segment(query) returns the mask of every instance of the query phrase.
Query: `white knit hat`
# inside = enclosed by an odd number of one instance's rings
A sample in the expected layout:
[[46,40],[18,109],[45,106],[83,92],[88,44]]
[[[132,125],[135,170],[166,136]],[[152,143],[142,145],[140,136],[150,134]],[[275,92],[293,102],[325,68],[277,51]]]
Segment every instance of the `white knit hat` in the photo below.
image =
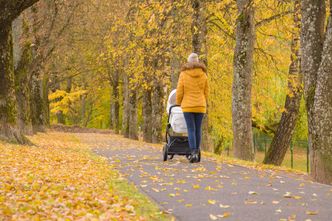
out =
[[195,63],[193,62],[198,63],[199,62],[199,58],[197,54],[195,53],[191,53],[188,58],[188,62],[191,63]]

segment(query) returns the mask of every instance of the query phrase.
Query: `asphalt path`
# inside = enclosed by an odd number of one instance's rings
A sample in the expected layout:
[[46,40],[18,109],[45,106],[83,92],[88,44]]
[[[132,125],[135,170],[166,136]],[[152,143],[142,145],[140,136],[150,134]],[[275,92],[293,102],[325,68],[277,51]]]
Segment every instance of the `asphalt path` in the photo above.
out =
[[161,149],[113,135],[91,134],[78,134],[79,139],[88,145],[98,154],[107,158],[112,165],[125,177],[160,206],[162,210],[175,216],[177,220],[188,221],[221,220],[254,221],[306,220],[332,221],[332,186],[325,185],[313,182],[305,176],[281,171],[265,170],[260,170],[219,162],[214,159],[202,157],[201,163],[190,164],[185,157],[176,156],[171,160],[163,163]]

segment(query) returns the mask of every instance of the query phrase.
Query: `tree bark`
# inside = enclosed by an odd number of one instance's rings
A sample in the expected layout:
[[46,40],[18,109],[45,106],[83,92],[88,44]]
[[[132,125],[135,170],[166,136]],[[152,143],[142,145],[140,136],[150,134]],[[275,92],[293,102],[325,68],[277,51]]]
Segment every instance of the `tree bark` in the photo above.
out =
[[0,138],[7,139],[12,141],[16,141],[20,143],[24,143],[28,141],[17,128],[16,121],[17,112],[15,92],[14,83],[14,73],[13,54],[12,31],[12,23],[14,19],[18,17],[21,13],[23,11],[39,0],[18,0],[14,1],[0,0],[0,6],[1,4],[0,13]]
[[129,103],[129,138],[132,139],[138,140],[138,136],[137,119],[137,96],[135,88],[130,90]]
[[1,28],[10,24],[16,18],[27,8],[28,8],[34,4],[35,3],[39,1],[40,0],[9,0],[11,1],[5,0],[0,0],[0,6],[1,4],[0,13],[0,26]]
[[251,94],[252,80],[253,58],[253,53],[255,38],[254,9],[252,0],[237,0],[238,15],[236,29],[236,44],[234,56],[234,70],[232,111],[233,133],[233,142],[234,154],[237,158],[250,161],[254,160],[254,152],[252,128]]
[[[326,73],[329,72],[329,64],[327,63],[329,59],[330,41],[330,25],[329,23],[325,46],[323,49],[325,37],[325,29],[326,9],[325,0],[309,1],[311,0],[302,0],[302,23],[301,46],[302,55],[301,60],[301,66],[304,77],[304,94],[306,102],[306,106],[308,117],[309,143],[311,176],[318,181],[323,182],[331,182],[331,155],[329,151],[331,145],[327,146],[329,139],[325,136],[332,131],[330,130],[325,131],[329,126],[329,122],[320,122],[330,115],[328,106],[325,96],[329,94],[326,90],[329,80]],[[325,147],[322,141],[327,142]],[[322,91],[327,94],[323,96]],[[327,82],[322,82],[323,80]]]
[[123,88],[122,86],[123,93],[122,91],[123,97],[123,105],[122,122],[122,126],[121,133],[124,137],[128,138],[129,136],[129,115],[130,117],[129,108],[129,82],[128,75],[125,73],[124,72],[123,79]]
[[152,143],[161,143],[162,141],[162,117],[164,112],[164,108],[163,102],[164,98],[163,91],[162,83],[158,81],[156,81],[153,86],[152,93],[152,114],[151,116],[153,119],[151,124],[152,128]]
[[120,129],[119,126],[119,106],[120,108],[119,101],[119,70],[116,68],[112,78],[112,128],[116,134],[118,134]]
[[[192,16],[192,24],[191,28],[192,32],[192,43],[193,51],[199,55],[201,61],[207,66],[207,45],[206,41],[207,35],[206,12],[206,2],[197,0],[192,0],[193,15]],[[202,125],[202,134],[201,149],[207,151],[213,152],[213,145],[210,145],[209,128],[208,111],[204,117]]]
[[312,159],[314,134],[314,111],[313,109],[315,92],[316,88],[317,74],[321,61],[325,31],[325,21],[326,11],[325,0],[319,0],[315,1],[307,0],[302,0],[302,22],[301,45],[301,50],[302,54],[301,59],[301,69],[303,74],[304,80],[304,95],[305,99],[308,118],[309,140],[309,144],[310,158]]
[[332,184],[332,16],[330,13],[324,45],[322,60],[317,75],[316,89],[314,99],[314,108],[315,120],[314,118],[315,125],[313,125],[315,131],[314,134],[314,139],[312,142],[311,175],[316,181],[328,184]]
[[25,140],[22,134],[16,127],[16,115],[17,115],[15,91],[14,86],[14,76],[13,55],[12,32],[11,24],[5,26],[1,26],[0,31],[0,139],[3,139],[23,143]]
[[143,88],[143,99],[142,103],[143,115],[143,141],[150,143],[152,143],[152,100],[151,91],[150,89],[144,90]]
[[20,15],[13,23],[13,40],[14,62],[15,84],[15,92],[17,103],[17,122],[19,130],[24,134],[28,134],[30,135],[33,133],[32,126],[30,105],[31,99],[30,92],[31,85],[29,79],[29,68],[31,64],[32,60],[32,52],[29,41],[22,44],[20,42],[22,38],[23,34],[23,19]]
[[278,127],[273,139],[270,147],[264,159],[264,163],[267,164],[281,165],[285,156],[291,141],[294,130],[299,113],[300,103],[302,95],[302,76],[300,72],[300,56],[299,52],[300,46],[300,31],[301,25],[300,14],[301,4],[300,0],[294,0],[294,26],[292,35],[291,52],[291,62],[289,70],[288,83],[288,92],[286,98],[286,102],[284,107],[285,111],[283,113]]

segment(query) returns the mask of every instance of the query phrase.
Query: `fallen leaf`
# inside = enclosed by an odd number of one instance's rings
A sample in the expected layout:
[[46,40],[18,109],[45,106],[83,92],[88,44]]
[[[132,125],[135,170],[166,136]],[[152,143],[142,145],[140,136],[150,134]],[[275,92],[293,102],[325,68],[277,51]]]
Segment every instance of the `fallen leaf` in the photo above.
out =
[[226,218],[231,216],[231,213],[229,212],[225,212],[221,215],[218,215],[218,217],[222,218]]
[[212,214],[209,215],[209,216],[211,220],[217,220],[218,218],[218,217]]
[[216,200],[208,200],[208,203],[214,205],[216,202]]
[[229,208],[231,206],[227,205],[220,204],[219,207],[222,208]]
[[306,214],[309,215],[317,215],[318,213],[318,211],[306,211]]
[[257,201],[253,200],[245,200],[245,204],[250,205],[258,204],[257,203]]

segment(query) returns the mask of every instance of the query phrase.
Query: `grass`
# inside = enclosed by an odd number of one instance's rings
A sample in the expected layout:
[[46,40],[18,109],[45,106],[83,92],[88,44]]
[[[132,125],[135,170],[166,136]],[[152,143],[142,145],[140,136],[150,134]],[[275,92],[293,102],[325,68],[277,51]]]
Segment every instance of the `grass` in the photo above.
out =
[[[304,172],[307,172],[307,153],[306,149],[300,148],[295,148],[293,152],[293,169],[296,170]],[[289,168],[291,168],[291,154],[289,150],[288,151],[281,166]],[[265,153],[263,152],[257,152],[256,155],[256,161],[262,163],[265,156]]]
[[27,146],[11,144],[0,142],[0,221],[15,220],[111,220],[173,220],[170,216],[161,212],[157,205],[152,202],[124,179],[115,169],[110,166],[107,160],[92,153],[88,147],[81,143],[73,135],[56,132],[39,134],[29,138],[36,146]]

